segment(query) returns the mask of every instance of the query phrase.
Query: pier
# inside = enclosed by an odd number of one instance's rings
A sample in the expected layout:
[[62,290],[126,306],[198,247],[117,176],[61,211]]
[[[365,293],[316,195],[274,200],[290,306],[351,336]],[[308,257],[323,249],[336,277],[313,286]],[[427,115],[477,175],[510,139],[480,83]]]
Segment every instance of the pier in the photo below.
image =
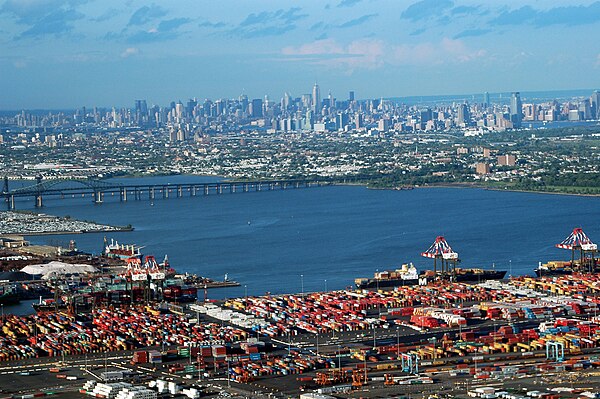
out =
[[202,183],[152,184],[142,184],[138,185],[124,184],[104,180],[88,179],[68,179],[42,180],[39,176],[35,185],[10,190],[8,180],[5,176],[3,189],[0,194],[4,199],[9,210],[16,210],[16,199],[26,197],[33,198],[37,208],[44,206],[44,198],[51,197],[64,199],[78,197],[89,198],[91,203],[99,204],[103,203],[106,197],[117,197],[120,202],[149,200],[202,196],[282,190],[317,187],[334,184],[334,182],[329,180],[292,179],[252,181],[229,181]]

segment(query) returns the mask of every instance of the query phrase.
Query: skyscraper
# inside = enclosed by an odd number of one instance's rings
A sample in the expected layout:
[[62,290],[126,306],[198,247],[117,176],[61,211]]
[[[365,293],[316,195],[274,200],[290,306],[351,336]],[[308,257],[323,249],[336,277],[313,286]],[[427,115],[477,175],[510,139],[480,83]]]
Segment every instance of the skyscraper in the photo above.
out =
[[263,100],[261,99],[253,99],[251,103],[250,104],[250,112],[252,117],[262,117],[263,115]]
[[600,91],[597,90],[592,93],[591,99],[592,113],[593,118],[598,119],[600,119]]
[[316,115],[320,110],[321,106],[319,105],[321,104],[320,91],[319,87],[317,83],[313,86],[312,97],[312,105],[313,111]]
[[486,91],[484,94],[483,98],[484,100],[484,107],[486,107],[486,108],[490,106],[490,97],[489,92]]
[[467,104],[462,104],[458,105],[457,116],[457,124],[460,126],[467,126],[469,123],[470,116],[469,115],[469,110]]
[[283,99],[282,106],[283,109],[287,110],[290,108],[291,102],[291,97],[288,92],[285,92]]
[[522,104],[519,92],[513,92],[511,96],[510,111],[510,117],[514,128],[520,128],[522,119]]
[[354,101],[355,97],[355,93],[354,91],[350,91],[349,94],[349,100],[350,102]]

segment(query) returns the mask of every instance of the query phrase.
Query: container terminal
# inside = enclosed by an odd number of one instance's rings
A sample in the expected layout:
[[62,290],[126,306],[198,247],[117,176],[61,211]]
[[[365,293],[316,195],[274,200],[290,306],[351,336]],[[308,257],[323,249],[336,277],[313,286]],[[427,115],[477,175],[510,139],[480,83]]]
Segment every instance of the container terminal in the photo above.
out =
[[[423,284],[291,294],[254,296],[215,301],[204,299],[166,301],[163,294],[170,267],[145,257],[127,258],[123,291],[120,295],[91,295],[91,302],[70,302],[69,296],[59,293],[59,282],[49,280],[57,302],[49,301],[33,315],[21,316],[2,313],[0,320],[0,398],[23,399],[53,395],[61,397],[133,398],[184,397],[246,397],[345,398],[376,397],[545,399],[599,397],[600,374],[600,321],[599,308],[600,275],[589,271],[590,263],[595,266],[595,251],[589,246],[580,252],[581,240],[572,242],[571,273],[537,277],[519,276],[507,280],[461,281],[452,278],[453,265],[444,264],[439,276]],[[59,308],[59,300],[71,305]]]

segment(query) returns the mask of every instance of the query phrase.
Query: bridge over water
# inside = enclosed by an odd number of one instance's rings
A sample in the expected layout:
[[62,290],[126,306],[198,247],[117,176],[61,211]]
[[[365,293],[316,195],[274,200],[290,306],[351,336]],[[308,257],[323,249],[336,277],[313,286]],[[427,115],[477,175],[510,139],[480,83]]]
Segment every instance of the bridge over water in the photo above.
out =
[[[17,198],[27,197],[35,199],[35,207],[43,207],[45,197],[61,198],[90,197],[92,203],[100,204],[104,202],[105,196],[118,197],[120,201],[165,199],[175,197],[192,196],[231,193],[243,193],[316,187],[334,184],[334,180],[298,179],[264,180],[248,181],[228,181],[204,183],[150,184],[121,184],[113,181],[92,179],[63,179],[43,180],[38,177],[37,182],[29,186],[13,189],[9,189],[9,180],[5,176],[3,189],[0,194],[5,200],[10,210],[15,209],[15,202]],[[338,180],[337,182],[346,182],[346,180]]]

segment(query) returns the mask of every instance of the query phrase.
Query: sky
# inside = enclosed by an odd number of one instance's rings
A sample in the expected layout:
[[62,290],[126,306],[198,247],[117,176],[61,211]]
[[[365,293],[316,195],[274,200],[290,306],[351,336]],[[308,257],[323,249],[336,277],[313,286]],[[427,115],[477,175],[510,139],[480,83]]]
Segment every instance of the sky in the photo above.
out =
[[161,105],[189,98],[234,98],[245,92],[251,99],[266,96],[277,102],[286,91],[295,97],[309,92],[317,81],[324,97],[330,90],[337,99],[346,99],[351,89],[359,99],[369,98],[492,92],[557,90],[600,88],[600,1],[494,0],[314,0],[294,1],[268,0],[165,0],[152,2],[133,0],[0,0],[0,109],[54,109],[97,106],[132,106],[135,99],[146,99],[148,103]]

